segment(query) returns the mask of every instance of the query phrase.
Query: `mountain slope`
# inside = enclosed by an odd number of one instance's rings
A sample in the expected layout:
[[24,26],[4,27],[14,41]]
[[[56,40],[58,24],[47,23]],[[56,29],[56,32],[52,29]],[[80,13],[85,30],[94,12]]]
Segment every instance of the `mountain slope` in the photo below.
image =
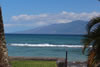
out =
[[55,24],[54,24],[47,26],[37,28],[29,30],[27,30],[19,33],[30,34],[85,34],[86,32],[86,30],[85,30],[87,22],[86,21],[82,21],[78,20],[79,21],[74,21],[69,23]]

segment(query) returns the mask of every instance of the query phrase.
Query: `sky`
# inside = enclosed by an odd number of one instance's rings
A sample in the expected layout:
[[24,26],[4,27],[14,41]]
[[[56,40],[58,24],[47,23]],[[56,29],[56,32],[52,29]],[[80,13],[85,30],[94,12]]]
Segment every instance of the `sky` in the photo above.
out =
[[0,0],[0,4],[2,8],[3,18],[5,31],[6,33],[10,33],[20,31],[22,31],[35,28],[43,26],[47,26],[47,25],[63,23],[69,23],[76,20],[81,20],[88,21],[92,18],[96,16],[99,16],[100,14],[100,2],[97,0]]

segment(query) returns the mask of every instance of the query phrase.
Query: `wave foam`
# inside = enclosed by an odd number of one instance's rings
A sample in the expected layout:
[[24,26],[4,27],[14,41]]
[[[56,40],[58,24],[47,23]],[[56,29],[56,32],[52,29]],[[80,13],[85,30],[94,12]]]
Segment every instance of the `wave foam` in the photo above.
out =
[[58,45],[46,44],[8,44],[11,46],[20,46],[33,47],[63,47],[76,48],[82,48],[84,46],[82,45]]

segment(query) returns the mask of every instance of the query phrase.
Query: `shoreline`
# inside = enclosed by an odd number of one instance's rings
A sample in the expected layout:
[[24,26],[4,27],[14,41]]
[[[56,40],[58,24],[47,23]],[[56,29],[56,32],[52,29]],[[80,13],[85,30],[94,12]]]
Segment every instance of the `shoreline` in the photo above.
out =
[[48,61],[55,61],[60,60],[64,60],[64,58],[60,58],[52,57],[30,57],[18,56],[9,56],[9,59],[12,60],[34,60],[39,61],[37,60]]
[[[17,56],[9,56],[9,60],[12,61],[57,61],[55,62],[60,61],[64,63],[65,62],[65,58],[61,58],[51,57],[31,57]],[[86,67],[86,63],[88,62],[84,61],[84,62],[79,61],[75,61],[69,62],[68,60],[68,67],[74,67],[72,66],[77,67]]]

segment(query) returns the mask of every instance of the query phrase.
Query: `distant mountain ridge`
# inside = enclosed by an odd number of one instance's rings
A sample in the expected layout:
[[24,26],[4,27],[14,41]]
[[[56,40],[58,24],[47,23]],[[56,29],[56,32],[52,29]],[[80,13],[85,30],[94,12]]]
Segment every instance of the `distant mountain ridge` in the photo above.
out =
[[86,26],[88,22],[86,21],[76,20],[78,21],[73,21],[69,23],[66,23],[54,24],[42,27],[40,27],[33,29],[20,32],[17,33],[24,34],[86,34]]

